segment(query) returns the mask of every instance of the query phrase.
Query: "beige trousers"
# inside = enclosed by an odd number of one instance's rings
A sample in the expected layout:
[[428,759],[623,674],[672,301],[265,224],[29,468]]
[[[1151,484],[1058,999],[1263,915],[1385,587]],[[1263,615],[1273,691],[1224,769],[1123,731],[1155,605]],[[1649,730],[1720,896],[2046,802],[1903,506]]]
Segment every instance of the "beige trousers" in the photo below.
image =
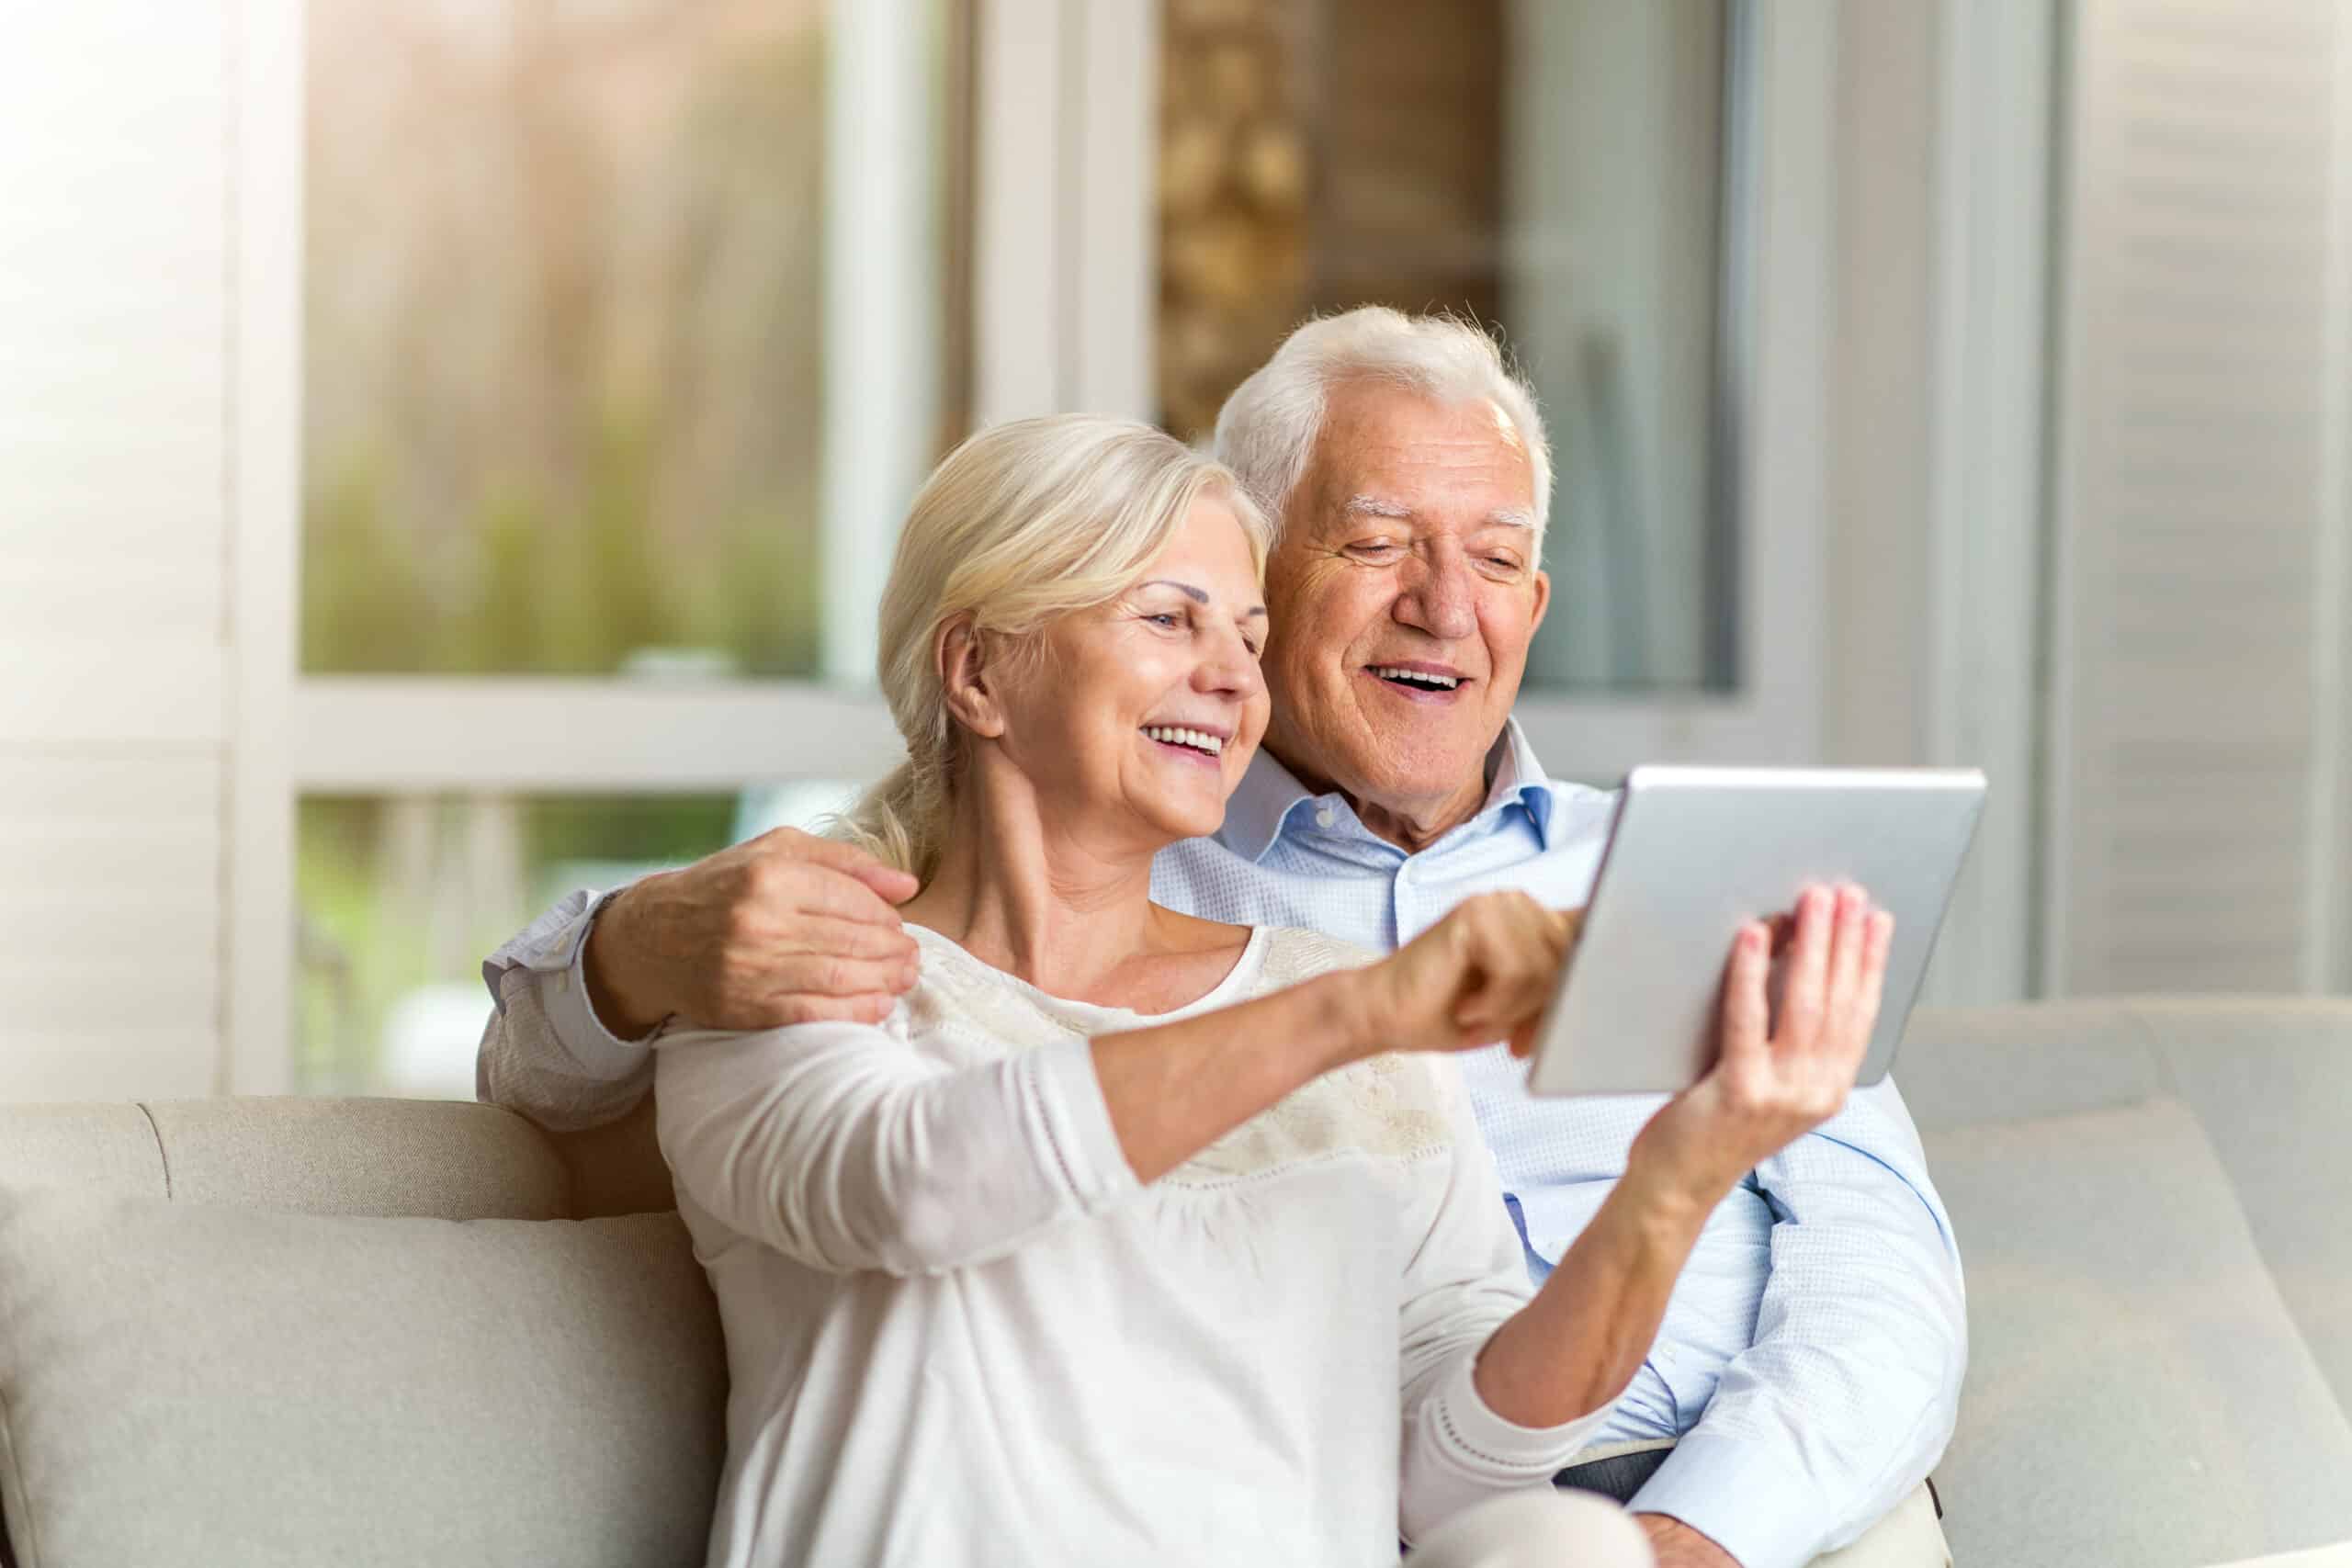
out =
[[1644,1531],[1619,1505],[1594,1493],[1542,1491],[1514,1494],[1483,1502],[1445,1521],[1405,1557],[1405,1568],[1655,1568],[1655,1558]]

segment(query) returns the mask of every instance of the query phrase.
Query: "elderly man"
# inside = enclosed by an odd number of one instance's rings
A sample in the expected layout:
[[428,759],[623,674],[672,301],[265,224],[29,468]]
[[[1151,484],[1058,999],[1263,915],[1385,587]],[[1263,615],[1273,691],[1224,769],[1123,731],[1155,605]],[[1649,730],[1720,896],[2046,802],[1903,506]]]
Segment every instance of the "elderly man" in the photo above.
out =
[[[1510,715],[1550,590],[1539,560],[1551,485],[1549,448],[1532,394],[1480,332],[1372,308],[1305,325],[1226,404],[1216,447],[1282,530],[1268,569],[1270,730],[1216,836],[1171,847],[1155,865],[1156,899],[1222,921],[1311,927],[1379,951],[1407,942],[1472,892],[1511,886],[1560,908],[1584,904],[1596,873],[1612,797],[1548,777]],[[1792,1568],[1811,1561],[1939,1568],[1950,1562],[1923,1480],[1951,1435],[1966,1352],[1960,1263],[1907,1111],[1891,1081],[1853,1094],[1846,1111],[1753,1172],[1709,1220],[1651,1351],[1594,1450],[1558,1479],[1626,1501],[1649,1532],[1661,1564]],[[830,1018],[882,1019],[914,976],[913,950],[892,908],[914,885],[841,846],[787,830],[603,897],[573,894],[485,964],[499,1007],[483,1042],[481,1092],[557,1128],[594,1124],[630,1110],[650,1083],[650,1037],[673,1015],[734,1029]],[[1463,1061],[1532,1275],[1545,1276],[1617,1179],[1656,1099],[1532,1100],[1501,1048]]]

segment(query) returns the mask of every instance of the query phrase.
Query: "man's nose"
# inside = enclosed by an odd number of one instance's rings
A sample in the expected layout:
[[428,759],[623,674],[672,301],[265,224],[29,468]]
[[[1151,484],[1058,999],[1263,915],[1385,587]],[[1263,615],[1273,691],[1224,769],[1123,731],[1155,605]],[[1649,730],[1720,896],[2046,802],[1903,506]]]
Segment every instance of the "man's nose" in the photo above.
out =
[[1468,637],[1476,630],[1476,580],[1465,557],[1458,550],[1442,548],[1408,566],[1404,590],[1395,603],[1395,618],[1441,639],[1453,640]]

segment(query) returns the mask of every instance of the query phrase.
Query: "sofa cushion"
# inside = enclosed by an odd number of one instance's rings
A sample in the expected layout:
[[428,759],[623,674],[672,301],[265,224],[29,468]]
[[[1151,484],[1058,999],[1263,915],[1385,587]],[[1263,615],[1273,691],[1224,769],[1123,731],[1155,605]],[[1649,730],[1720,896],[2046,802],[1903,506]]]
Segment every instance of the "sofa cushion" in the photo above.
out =
[[1937,1472],[1955,1560],[2013,1565],[2131,1562],[2137,1568],[2185,1568],[2352,1538],[2352,1429],[2271,1282],[2215,1154],[2187,1109],[2163,1098],[2137,1107],[1954,1129],[1927,1137],[1931,1168],[1951,1214],[1966,1265],[1972,1351],[1957,1436]]
[[2155,1043],[2177,1096],[2194,1111],[2229,1176],[2257,1246],[2300,1330],[2329,1378],[2339,1404],[2352,1411],[2352,1138],[2346,1137],[2346,1109],[2352,1107],[2352,1005],[2342,998],[2138,998],[2125,1005]]
[[588,1222],[328,1217],[53,1189],[0,1188],[0,1499],[22,1568],[240,1563],[243,1568],[542,1562],[627,1568],[701,1562],[723,1449],[725,1366],[715,1307],[674,1213]]

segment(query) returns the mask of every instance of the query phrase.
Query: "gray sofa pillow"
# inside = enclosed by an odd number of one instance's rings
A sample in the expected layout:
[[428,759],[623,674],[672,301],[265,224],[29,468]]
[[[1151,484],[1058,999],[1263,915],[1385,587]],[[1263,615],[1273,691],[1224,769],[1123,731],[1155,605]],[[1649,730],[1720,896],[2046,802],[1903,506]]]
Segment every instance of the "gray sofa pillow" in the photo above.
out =
[[725,1368],[720,1331],[702,1272],[674,1213],[590,1221],[477,1221],[322,1216],[63,1190],[0,1188],[0,1500],[21,1568],[315,1567],[451,1568],[455,1564],[684,1565],[702,1562],[724,1442]]
[[[1957,1562],[1998,1561],[2007,1568],[2126,1562],[2137,1568],[2185,1568],[2352,1539],[2352,1430],[2267,1272],[2221,1165],[2195,1119],[2178,1103],[2161,1100],[2131,1108],[1951,1129],[1927,1136],[1930,1169],[1951,1213],[1966,1270],[1972,1352],[1956,1438],[1935,1474],[1948,1510],[1944,1527]],[[1972,1513],[2000,1522],[1993,1538],[1974,1538]]]

